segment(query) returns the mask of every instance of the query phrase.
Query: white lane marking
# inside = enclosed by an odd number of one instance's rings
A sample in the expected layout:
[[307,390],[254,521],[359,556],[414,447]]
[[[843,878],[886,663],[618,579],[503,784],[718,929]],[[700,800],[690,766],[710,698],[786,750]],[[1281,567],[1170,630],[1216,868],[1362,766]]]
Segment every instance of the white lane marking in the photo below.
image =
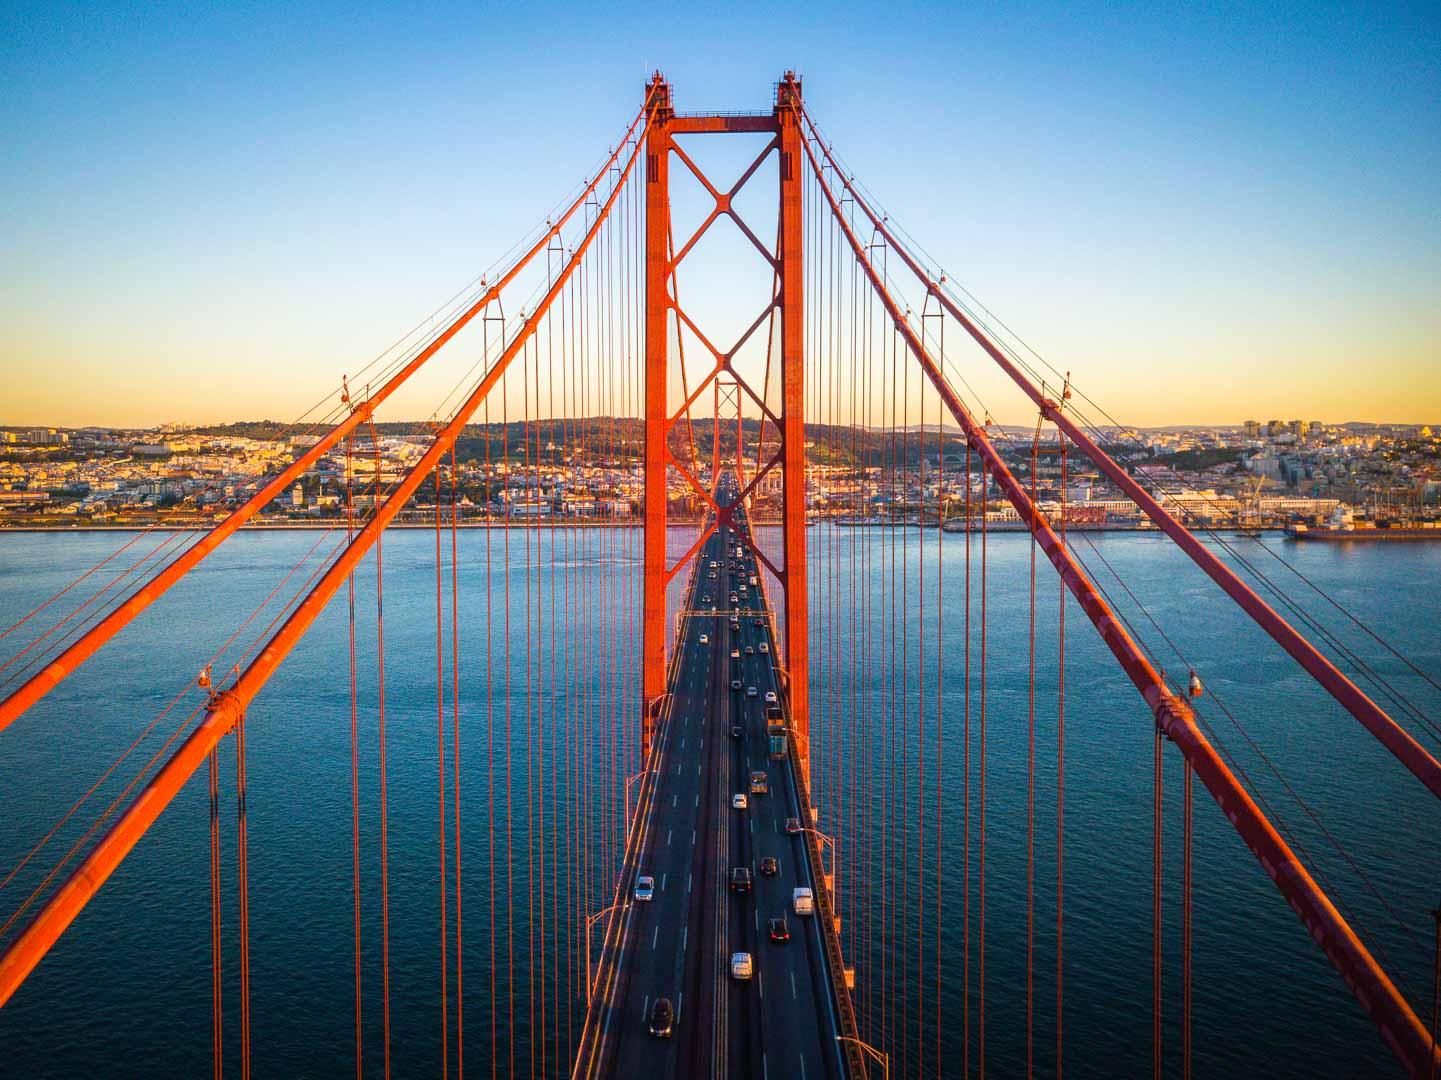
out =
[[694,848],[696,845],[696,840],[697,834],[695,829],[693,827],[692,836],[692,847]]
[[763,1080],[768,1080],[768,1062],[766,1053],[764,1051],[762,1056],[763,1060]]
[[649,999],[648,993],[643,1000],[643,1016],[649,1016],[649,1011],[648,1007]]
[[688,873],[687,881],[687,885],[686,892],[691,893],[693,873]]
[[763,990],[763,980],[761,972],[757,970],[756,976],[758,995],[762,1000],[764,995]]
[[682,952],[686,951],[685,950],[688,937],[688,925],[687,927],[683,927]]
[[695,801],[695,805],[698,809],[699,803],[699,794],[697,794],[696,797]]
[[664,891],[666,886],[666,883],[668,875],[667,873],[663,873],[661,885],[661,890]]
[[659,925],[657,925],[654,930],[653,937],[652,947],[653,951],[657,948],[658,939]]
[[801,1080],[805,1080],[806,1074],[804,1058],[803,1054],[799,1055]]
[[792,990],[793,999],[797,999],[798,997],[795,976],[794,971],[790,971],[790,978]]
[[667,846],[670,846],[673,833],[673,830],[668,830],[667,839]]
[[678,795],[673,795],[672,806],[676,807],[677,803]]

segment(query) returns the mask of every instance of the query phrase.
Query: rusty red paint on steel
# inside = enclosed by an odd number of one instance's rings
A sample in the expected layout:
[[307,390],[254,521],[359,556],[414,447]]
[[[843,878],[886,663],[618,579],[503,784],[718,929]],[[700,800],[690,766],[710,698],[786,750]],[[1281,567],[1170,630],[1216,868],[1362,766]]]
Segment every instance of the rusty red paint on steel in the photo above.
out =
[[790,713],[805,787],[809,790],[810,776],[808,624],[806,566],[804,388],[804,301],[801,133],[799,113],[800,83],[788,80],[779,87],[776,111],[780,132],[779,188],[780,204],[780,263],[783,521],[786,664]]
[[647,132],[645,183],[646,214],[645,259],[645,440],[642,661],[642,761],[650,759],[659,707],[666,690],[665,639],[666,586],[669,579],[666,568],[668,432],[667,391],[668,374],[669,270],[667,243],[669,234],[669,93],[666,87],[664,111],[658,107]]
[[[1111,480],[1258,624],[1435,795],[1441,798],[1441,764],[1353,682],[1153,498],[1121,465],[1104,452],[1057,404],[1044,396],[953,300],[942,291],[845,176],[837,169],[847,191],[879,232],[938,301],[1054,424],[1068,435]],[[835,166],[828,149],[822,146],[822,154]]]
[[7,1001],[222,738],[232,728],[253,699],[425,478],[431,473],[532,334],[577,267],[612,208],[641,151],[638,143],[608,199],[554,282],[524,326],[448,424],[436,436],[431,445],[230,688],[216,697],[199,726],[167,761],[101,840],[0,958],[0,1007]]
[[373,415],[373,411],[483,310],[550,241],[586,201],[613,164],[643,116],[644,110],[631,123],[625,137],[581,194],[514,266],[368,399],[356,405],[347,418],[332,428],[314,445],[171,563],[164,567],[50,663],[0,703],[0,732],[73,672],[180,579],[279,495],[341,440]]
[[807,140],[804,147],[831,209],[858,260],[893,321],[973,447],[980,454],[1008,500],[1030,526],[1033,535],[1107,645],[1152,710],[1158,725],[1189,761],[1217,803],[1331,961],[1399,1057],[1415,1074],[1429,1068],[1434,1054],[1429,1035],[1404,997],[1200,731],[1191,708],[1167,690],[1161,677],[1107,605],[959,399],[871,265],[839,207]]

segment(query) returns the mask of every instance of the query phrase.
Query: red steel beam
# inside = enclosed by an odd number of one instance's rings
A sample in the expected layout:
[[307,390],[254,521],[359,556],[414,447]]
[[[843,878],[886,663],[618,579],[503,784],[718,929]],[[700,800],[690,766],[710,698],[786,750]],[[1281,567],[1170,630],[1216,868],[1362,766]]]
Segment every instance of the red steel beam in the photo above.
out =
[[[877,214],[838,168],[828,148],[820,148],[853,199],[912,272],[925,283],[925,287],[1036,405],[1043,415],[1064,432],[1161,529],[1267,633],[1436,796],[1441,799],[1441,764],[1384,710],[1236,574],[1160,504],[1053,401],[1047,398],[935,282],[894,234],[883,217]],[[820,141],[813,122],[805,116],[816,142]]]
[[642,670],[643,709],[641,739],[642,761],[648,760],[654,743],[655,727],[666,690],[666,586],[669,579],[666,564],[668,448],[667,441],[670,425],[667,404],[668,376],[669,264],[668,241],[670,228],[669,175],[671,104],[670,87],[657,76],[652,83],[648,106],[651,114],[646,136],[645,335],[645,461],[644,492]]
[[523,327],[447,425],[438,432],[431,445],[230,688],[214,697],[201,723],[165,763],[101,840],[0,958],[0,1008],[7,1001],[127,855],[241,715],[421,483],[439,464],[467,423],[540,324],[544,316],[584,256],[619,195],[640,153],[639,140],[606,202],[554,282]]
[[673,119],[670,126],[673,134],[729,133],[774,133],[777,129],[776,118],[771,114],[753,114],[729,116],[711,114],[702,116],[681,116]]
[[165,592],[285,490],[328,451],[372,416],[378,407],[493,300],[556,235],[593,192],[621,152],[645,113],[644,108],[632,122],[621,142],[574,202],[516,264],[374,394],[354,407],[349,416],[322,436],[319,442],[294,461],[208,533],[144,583],[111,612],[0,703],[0,732],[73,672]]
[[801,130],[801,83],[788,73],[777,90],[776,114],[780,144],[779,176],[781,349],[783,526],[786,653],[790,710],[805,789],[810,789],[810,767],[808,625],[806,566],[804,391],[804,307]]
[[1387,974],[1202,733],[1190,706],[1169,691],[1160,675],[1089,580],[959,398],[875,270],[841,210],[807,138],[804,147],[821,188],[858,261],[896,326],[958,424],[1059,574],[1149,707],[1163,733],[1180,749],[1230,821],[1406,1067],[1421,1076],[1441,1060],[1424,1025]]

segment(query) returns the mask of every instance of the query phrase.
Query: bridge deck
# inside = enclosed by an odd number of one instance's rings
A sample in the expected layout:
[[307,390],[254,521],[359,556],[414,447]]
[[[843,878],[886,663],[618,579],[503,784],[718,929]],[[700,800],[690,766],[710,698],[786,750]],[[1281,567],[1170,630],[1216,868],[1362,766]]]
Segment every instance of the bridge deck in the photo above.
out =
[[[790,757],[770,761],[764,694],[781,691],[765,596],[751,587],[736,631],[730,629],[728,596],[751,574],[752,557],[736,560],[733,532],[720,528],[699,555],[688,589],[671,679],[671,693],[655,756],[655,771],[639,809],[634,856],[623,875],[624,906],[597,973],[597,989],[576,1069],[576,1076],[672,1076],[837,1077],[845,1075],[837,1012],[819,916],[797,916],[792,909],[792,890],[799,885],[817,891],[804,836],[786,833],[786,818],[802,816]],[[655,1038],[649,1034],[650,1009],[662,995],[672,1000],[676,1014],[672,1038]],[[751,797],[746,811],[732,809],[732,795],[747,791],[752,770],[767,772],[771,794]],[[729,960],[734,952],[750,952],[756,972],[748,983],[731,978]],[[729,889],[730,869],[749,866],[754,881],[750,896],[738,896]],[[647,903],[633,900],[634,881],[639,874],[655,877],[655,898]],[[769,941],[768,919],[783,914],[792,938],[782,945]],[[759,875],[760,860],[776,857],[780,872],[772,878]]]

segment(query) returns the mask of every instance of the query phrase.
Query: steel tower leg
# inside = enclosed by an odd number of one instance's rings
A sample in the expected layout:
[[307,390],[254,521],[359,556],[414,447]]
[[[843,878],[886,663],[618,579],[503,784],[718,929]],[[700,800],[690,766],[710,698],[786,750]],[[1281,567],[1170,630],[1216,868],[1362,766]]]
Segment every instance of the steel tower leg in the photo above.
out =
[[666,531],[668,404],[667,400],[669,299],[668,294],[669,260],[667,248],[670,208],[668,187],[670,91],[664,84],[651,96],[653,117],[647,133],[646,158],[645,316],[645,417],[643,667],[642,759],[648,760],[665,691]]
[[786,663],[792,725],[805,785],[810,785],[808,689],[808,635],[807,616],[804,391],[802,159],[800,119],[801,89],[799,81],[789,75],[778,85],[776,109],[780,143],[779,162],[781,297],[781,377],[783,400],[783,518]]

